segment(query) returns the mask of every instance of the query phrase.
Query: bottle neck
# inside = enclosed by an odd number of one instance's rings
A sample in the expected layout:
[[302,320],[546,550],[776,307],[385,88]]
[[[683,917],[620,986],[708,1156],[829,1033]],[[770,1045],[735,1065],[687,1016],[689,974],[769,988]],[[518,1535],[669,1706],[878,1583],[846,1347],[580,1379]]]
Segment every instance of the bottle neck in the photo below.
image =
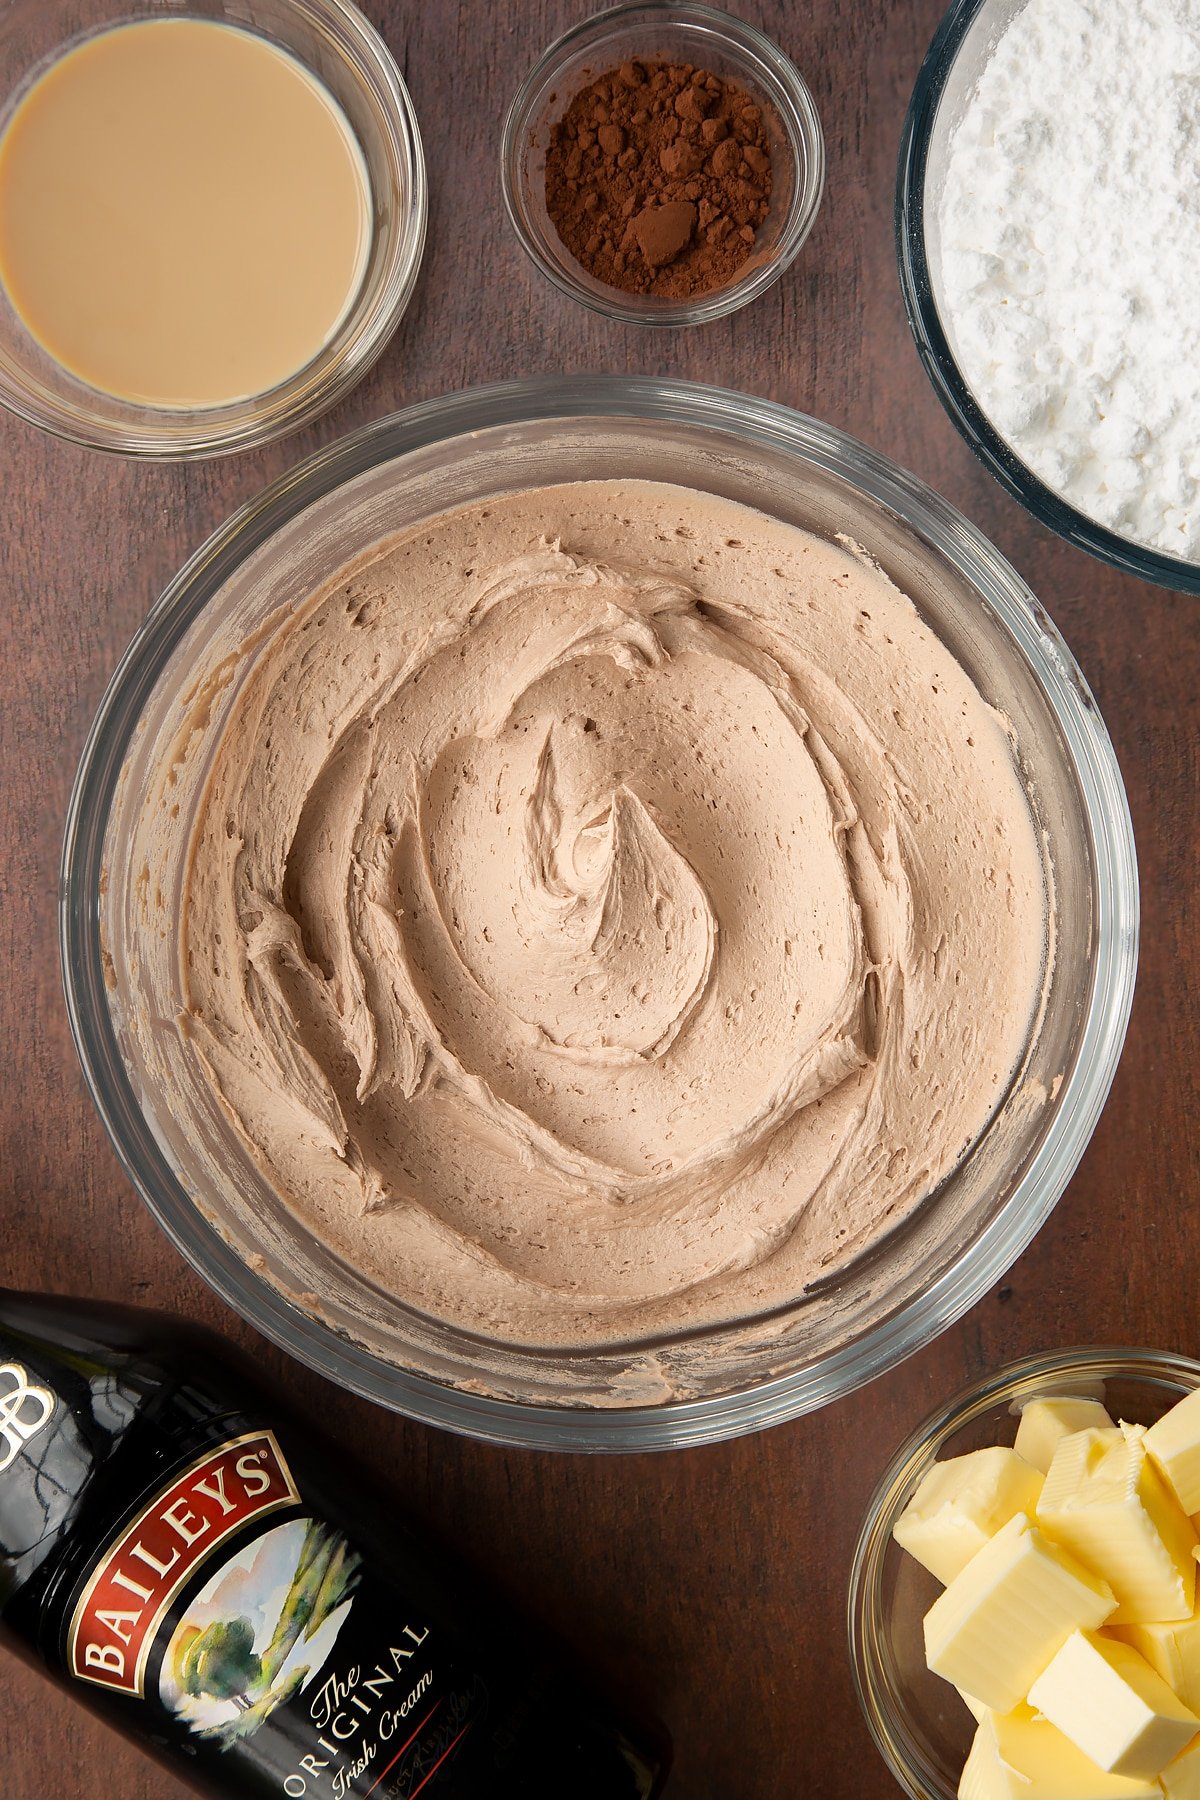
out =
[[123,1308],[110,1309],[88,1302],[0,1289],[0,1612],[10,1624],[34,1590],[51,1581],[61,1552],[106,1474],[137,1425],[152,1416],[171,1389],[174,1377],[146,1343],[154,1322]]

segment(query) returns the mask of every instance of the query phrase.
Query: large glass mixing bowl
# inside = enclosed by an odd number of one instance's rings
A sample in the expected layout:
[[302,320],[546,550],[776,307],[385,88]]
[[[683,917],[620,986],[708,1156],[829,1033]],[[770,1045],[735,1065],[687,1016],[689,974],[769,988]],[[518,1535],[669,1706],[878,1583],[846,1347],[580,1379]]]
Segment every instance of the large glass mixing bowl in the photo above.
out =
[[[433,401],[379,422],[317,454],[236,514],[186,565],[148,615],[109,685],[86,746],[71,802],[64,853],[61,930],[67,1000],[76,1041],[96,1104],[128,1174],[182,1254],[255,1326],[329,1377],[413,1416],[489,1440],[578,1450],[671,1447],[744,1433],[827,1403],[896,1363],[969,1308],[1003,1273],[1045,1220],[1078,1162],[1109,1090],[1127,1024],[1135,972],[1138,905],[1134,848],[1125,795],[1109,739],[1081,674],[1045,612],[990,543],[917,480],[834,429],[762,400],[678,382],[638,378],[583,378],[505,384]],[[275,609],[295,605],[352,556],[412,521],[530,485],[603,477],[663,479],[744,502],[829,539],[842,534],[863,547],[906,594],[1018,735],[1021,774],[1039,825],[1057,923],[1052,974],[1017,1077],[982,1136],[936,1193],[836,1278],[776,1312],[678,1335],[573,1352],[524,1349],[477,1337],[404,1306],[334,1254],[282,1205],[214,1102],[186,1040],[168,1024],[179,1003],[161,969],[178,961],[143,942],[133,844],[144,811],[174,758],[177,835],[158,880],[178,895],[191,827],[215,744],[252,657],[234,654]],[[223,663],[197,743],[179,764],[177,737],[186,702]]]

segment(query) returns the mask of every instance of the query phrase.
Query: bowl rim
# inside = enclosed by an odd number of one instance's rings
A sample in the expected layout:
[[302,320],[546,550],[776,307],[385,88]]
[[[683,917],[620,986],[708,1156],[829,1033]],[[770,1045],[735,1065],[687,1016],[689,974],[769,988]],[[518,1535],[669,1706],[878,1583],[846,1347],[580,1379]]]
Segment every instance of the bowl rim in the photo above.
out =
[[1138,1347],[1082,1345],[1027,1355],[1001,1365],[960,1390],[908,1432],[887,1463],[872,1492],[855,1543],[847,1587],[846,1622],[852,1680],[859,1707],[877,1751],[909,1800],[954,1800],[951,1791],[904,1754],[897,1725],[904,1723],[899,1708],[893,1708],[873,1652],[878,1582],[890,1540],[890,1523],[912,1494],[915,1465],[962,1428],[1006,1398],[1015,1398],[1022,1390],[1047,1392],[1047,1382],[1056,1377],[1108,1380],[1122,1377],[1190,1389],[1200,1388],[1200,1361],[1181,1353]]
[[[510,381],[430,400],[369,424],[318,451],[234,512],[188,560],[152,606],[106,687],[84,746],[68,809],[62,852],[59,918],[62,971],[69,1022],[89,1090],[126,1175],[181,1254],[246,1319],[271,1340],[347,1388],[422,1421],[502,1444],[582,1450],[673,1448],[740,1435],[797,1416],[853,1390],[909,1355],[967,1311],[1013,1262],[1050,1214],[1083,1152],[1112,1083],[1132,1004],[1138,933],[1138,883],[1132,826],[1115,754],[1085,680],[1049,618],[1017,574],[968,520],[909,473],[840,431],[771,401],[669,378],[581,376]],[[230,572],[303,508],[365,470],[420,448],[497,427],[583,418],[653,420],[720,431],[739,442],[794,455],[847,482],[926,537],[980,595],[1031,666],[1065,737],[1085,811],[1095,867],[1094,969],[1078,1051],[1046,1131],[1000,1210],[937,1280],[841,1348],[790,1373],[714,1396],[624,1408],[568,1407],[471,1394],[389,1364],[297,1307],[250,1269],[190,1202],[136,1102],[106,1002],[100,908],[104,833],[124,756],[167,655]]]
[[940,402],[964,439],[1002,487],[1042,524],[1068,542],[1126,574],[1178,592],[1200,594],[1200,563],[1174,557],[1119,535],[1083,513],[1045,484],[990,422],[964,378],[936,306],[925,239],[925,191],[930,145],[942,97],[961,46],[981,13],[996,0],[951,0],[918,72],[901,134],[893,221],[900,285],[907,319],[922,364]]
[[[698,0],[626,0],[579,22],[553,41],[538,57],[516,91],[505,116],[500,149],[501,192],[508,220],[525,254],[542,275],[562,293],[599,315],[625,323],[658,327],[704,324],[725,316],[750,303],[778,280],[800,254],[813,228],[821,206],[827,173],[824,137],[814,97],[795,64],[773,40],[751,23]],[[762,73],[784,99],[780,116],[797,165],[793,199],[774,253],[745,276],[705,295],[682,301],[628,294],[574,274],[575,260],[564,245],[565,259],[561,264],[548,258],[529,222],[524,197],[522,147],[529,133],[533,111],[544,89],[574,52],[585,47],[600,49],[633,23],[648,22],[661,14],[665,29],[676,26],[703,30],[721,41],[732,57]],[[795,152],[796,141],[803,145],[803,168]]]
[[[355,74],[361,86],[372,91],[396,156],[408,174],[409,202],[369,312],[360,320],[360,306],[366,290],[365,275],[330,340],[307,364],[261,395],[206,409],[141,408],[146,417],[136,424],[113,422],[61,404],[47,405],[22,380],[0,375],[0,407],[50,436],[90,450],[140,461],[185,462],[231,454],[265,445],[304,427],[331,408],[359,383],[383,354],[410,302],[422,264],[427,233],[429,194],[423,143],[416,113],[398,64],[381,33],[351,0],[280,0],[289,11],[356,53]],[[87,37],[145,18],[210,17],[183,13],[131,15],[65,38],[53,60]],[[340,355],[313,387],[312,368],[336,345]],[[258,25],[235,19],[230,26],[264,36]],[[323,88],[321,76],[304,65]],[[347,336],[357,318],[356,336]]]

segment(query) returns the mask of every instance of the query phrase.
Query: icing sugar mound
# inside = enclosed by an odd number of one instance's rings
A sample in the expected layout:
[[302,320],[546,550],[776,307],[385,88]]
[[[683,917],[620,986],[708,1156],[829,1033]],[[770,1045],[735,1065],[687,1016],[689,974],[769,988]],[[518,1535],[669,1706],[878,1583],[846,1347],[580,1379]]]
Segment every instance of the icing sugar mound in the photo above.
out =
[[939,205],[943,307],[962,372],[987,416],[1037,476],[1082,512],[1122,536],[1177,557],[1200,561],[1200,0],[1027,0],[999,39],[949,144],[947,173]]

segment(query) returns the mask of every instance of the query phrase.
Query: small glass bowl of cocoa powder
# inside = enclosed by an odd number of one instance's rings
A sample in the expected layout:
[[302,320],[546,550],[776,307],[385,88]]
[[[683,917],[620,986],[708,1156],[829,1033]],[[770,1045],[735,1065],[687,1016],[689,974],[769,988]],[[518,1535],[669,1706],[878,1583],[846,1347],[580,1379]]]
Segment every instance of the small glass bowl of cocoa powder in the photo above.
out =
[[798,255],[814,223],[825,182],[824,142],[812,94],[787,56],[756,28],[706,5],[654,1],[616,6],[578,25],[550,46],[531,70],[511,105],[502,139],[502,181],[509,218],[526,253],[555,285],[596,312],[630,323],[670,326],[705,323],[747,304],[772,284]]

